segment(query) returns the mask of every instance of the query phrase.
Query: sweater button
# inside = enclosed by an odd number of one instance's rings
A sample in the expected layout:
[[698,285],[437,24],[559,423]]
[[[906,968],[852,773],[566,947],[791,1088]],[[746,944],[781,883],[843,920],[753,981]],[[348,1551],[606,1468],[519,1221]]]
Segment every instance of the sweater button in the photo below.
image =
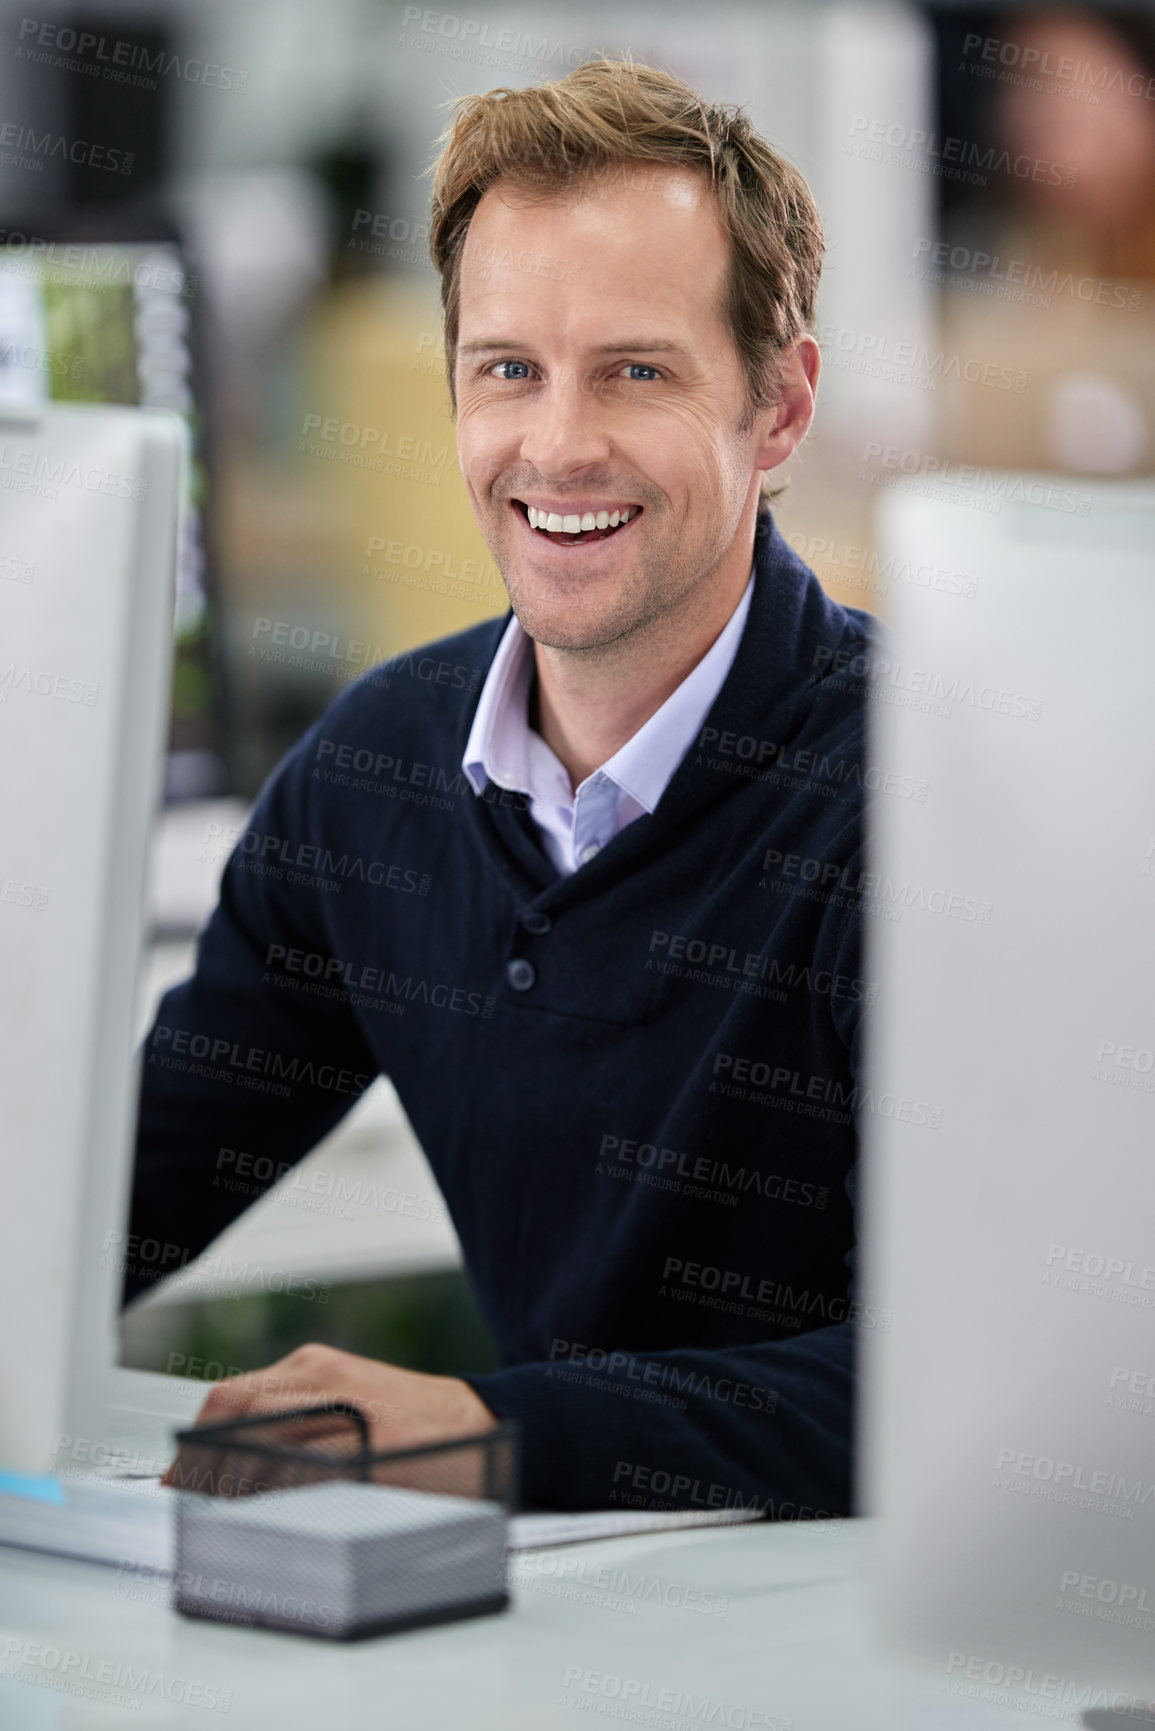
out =
[[514,990],[521,992],[527,991],[534,986],[536,978],[536,971],[531,962],[524,958],[514,958],[508,962],[505,972],[507,981]]
[[523,929],[532,934],[540,936],[548,933],[552,926],[552,920],[545,912],[530,908],[521,913],[519,922]]

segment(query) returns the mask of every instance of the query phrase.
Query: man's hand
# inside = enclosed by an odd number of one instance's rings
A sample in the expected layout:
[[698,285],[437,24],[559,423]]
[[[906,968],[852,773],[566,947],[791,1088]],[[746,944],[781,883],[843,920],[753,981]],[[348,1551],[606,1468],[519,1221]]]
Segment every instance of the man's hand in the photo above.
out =
[[[496,1427],[498,1421],[467,1383],[455,1378],[419,1373],[318,1344],[307,1344],[267,1368],[224,1381],[212,1389],[197,1415],[196,1425],[208,1425],[279,1410],[307,1407],[329,1401],[344,1401],[357,1405],[369,1421],[372,1452],[399,1450],[476,1434]],[[405,1472],[390,1472],[390,1481],[426,1489],[443,1489],[471,1495],[478,1462],[467,1462],[464,1453],[450,1453],[425,1465],[410,1462]],[[165,1474],[165,1484],[181,1483],[180,1456]],[[309,1441],[322,1440],[314,1432]]]

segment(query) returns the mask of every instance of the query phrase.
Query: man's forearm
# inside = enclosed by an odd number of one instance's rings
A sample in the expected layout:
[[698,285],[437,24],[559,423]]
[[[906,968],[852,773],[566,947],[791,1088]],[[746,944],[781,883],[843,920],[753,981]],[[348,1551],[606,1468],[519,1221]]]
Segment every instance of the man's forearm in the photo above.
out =
[[816,1518],[850,1513],[855,1324],[845,1323],[814,1331],[796,1340],[711,1350],[606,1353],[590,1361],[573,1355],[571,1343],[559,1343],[556,1358],[465,1379],[498,1417],[515,1419],[522,1428],[522,1490],[527,1502],[544,1507],[753,1508],[773,1519]]

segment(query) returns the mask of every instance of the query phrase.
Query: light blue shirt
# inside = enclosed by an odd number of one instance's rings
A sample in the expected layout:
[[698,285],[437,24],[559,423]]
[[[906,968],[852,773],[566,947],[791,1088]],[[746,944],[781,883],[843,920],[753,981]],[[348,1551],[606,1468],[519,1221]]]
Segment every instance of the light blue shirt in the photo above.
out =
[[741,598],[714,644],[661,706],[621,748],[573,791],[567,770],[542,737],[528,725],[528,697],[534,669],[533,643],[515,616],[510,620],[483,686],[462,762],[463,772],[479,795],[489,782],[528,797],[530,815],[540,831],[546,851],[561,875],[568,875],[590,859],[632,820],[655,809],[670,779],[698,733],[728,675],[744,628],[753,590],[754,568]]

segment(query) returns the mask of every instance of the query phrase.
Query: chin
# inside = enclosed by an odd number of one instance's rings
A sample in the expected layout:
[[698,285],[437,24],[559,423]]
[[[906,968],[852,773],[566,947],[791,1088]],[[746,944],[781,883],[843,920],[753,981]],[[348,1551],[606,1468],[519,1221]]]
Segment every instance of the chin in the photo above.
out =
[[527,601],[523,593],[513,598],[514,610],[523,628],[534,641],[547,648],[576,651],[600,648],[618,640],[642,621],[636,607],[624,608],[620,605],[587,606],[575,608],[549,600]]
[[635,559],[623,560],[619,569],[608,568],[599,574],[542,570],[529,561],[505,556],[499,565],[514,611],[525,632],[545,647],[574,650],[591,649],[610,644],[633,630],[650,616],[658,588]]

